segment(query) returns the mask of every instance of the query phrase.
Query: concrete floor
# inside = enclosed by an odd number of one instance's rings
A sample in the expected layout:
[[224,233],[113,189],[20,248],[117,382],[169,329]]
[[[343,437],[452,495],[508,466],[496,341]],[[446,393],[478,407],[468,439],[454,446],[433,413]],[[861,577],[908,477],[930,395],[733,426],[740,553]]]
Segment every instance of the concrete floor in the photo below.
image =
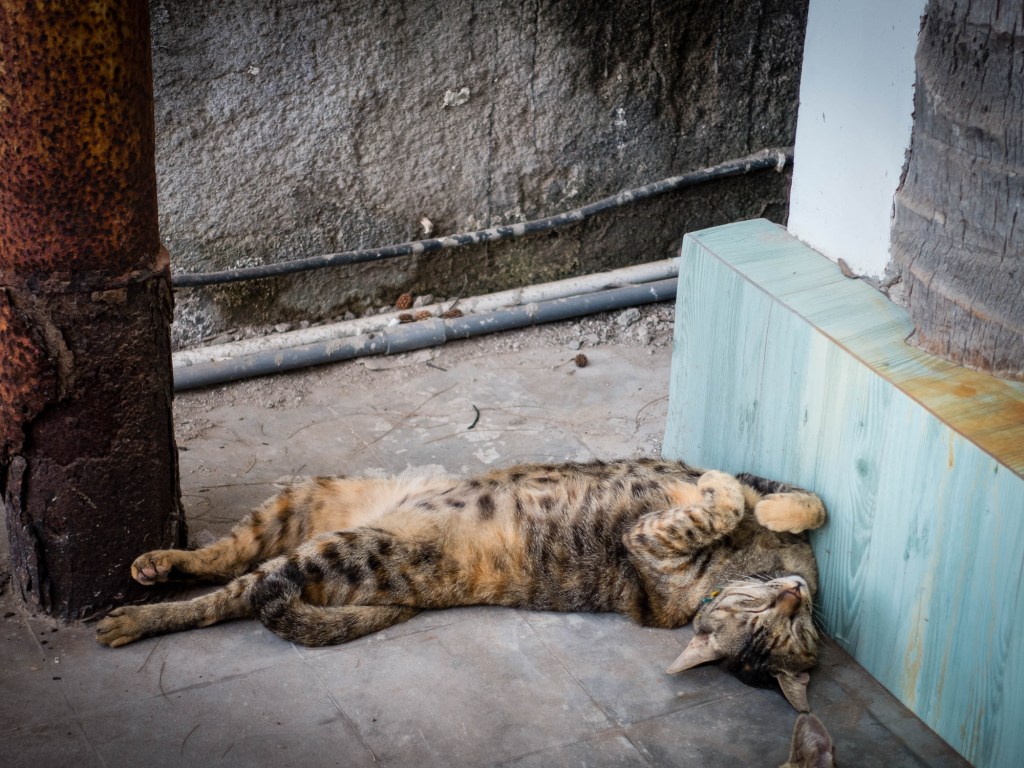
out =
[[[550,614],[482,607],[421,614],[407,623],[342,646],[308,650],[281,640],[252,620],[147,640],[114,651],[94,643],[90,626],[58,627],[19,608],[8,586],[0,600],[0,763],[4,766],[346,766],[777,766],[785,760],[796,714],[777,691],[750,689],[712,665],[669,677],[662,672],[690,639],[690,630],[650,630],[613,615]],[[429,464],[464,473],[523,460],[574,459],[658,454],[667,405],[672,309],[665,305],[481,339],[391,358],[369,359],[179,395],[176,405],[183,492],[194,544],[213,539],[292,475],[399,471]],[[844,766],[953,766],[966,764],[835,645],[827,642],[810,686],[810,705],[830,730]],[[572,363],[579,343],[589,362],[581,368]]]

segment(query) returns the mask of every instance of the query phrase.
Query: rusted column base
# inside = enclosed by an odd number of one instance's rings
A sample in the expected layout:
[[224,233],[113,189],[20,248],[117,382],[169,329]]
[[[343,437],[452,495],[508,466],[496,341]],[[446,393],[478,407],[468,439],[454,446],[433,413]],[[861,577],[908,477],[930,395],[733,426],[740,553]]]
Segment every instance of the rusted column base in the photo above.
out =
[[173,308],[167,272],[109,291],[42,294],[0,286],[0,356],[14,363],[0,371],[0,390],[18,386],[11,378],[34,366],[37,389],[6,401],[17,403],[21,424],[22,439],[7,440],[7,457],[0,455],[0,482],[10,540],[13,577],[26,601],[63,620],[85,618],[122,602],[143,599],[144,590],[131,582],[125,553],[139,554],[149,549],[186,545],[186,529],[179,498],[177,456],[172,423],[172,388],[168,326]]

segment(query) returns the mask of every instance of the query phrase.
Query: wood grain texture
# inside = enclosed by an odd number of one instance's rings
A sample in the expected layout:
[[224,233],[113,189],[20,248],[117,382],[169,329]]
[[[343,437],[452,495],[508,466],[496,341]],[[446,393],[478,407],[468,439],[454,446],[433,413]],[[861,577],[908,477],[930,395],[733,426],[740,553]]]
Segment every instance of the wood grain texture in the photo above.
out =
[[812,537],[821,570],[820,614],[828,632],[881,682],[970,761],[979,766],[1021,765],[1024,751],[1024,641],[1016,628],[1024,626],[1024,386],[952,365],[904,343],[912,328],[906,314],[866,284],[841,276],[839,268],[773,224],[759,220],[688,234],[683,245],[665,456],[732,471],[748,471],[806,486],[820,493],[830,510],[829,523]]

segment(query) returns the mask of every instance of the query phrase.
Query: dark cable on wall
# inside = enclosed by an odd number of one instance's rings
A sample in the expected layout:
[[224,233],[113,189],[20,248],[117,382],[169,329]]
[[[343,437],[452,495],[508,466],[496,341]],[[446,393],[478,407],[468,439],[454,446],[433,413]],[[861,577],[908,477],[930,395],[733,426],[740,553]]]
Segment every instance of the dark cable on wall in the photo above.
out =
[[755,171],[773,168],[780,172],[793,161],[793,149],[789,147],[762,150],[753,154],[621,192],[574,210],[548,217],[515,224],[498,226],[476,231],[370,249],[348,251],[262,265],[208,273],[185,273],[172,276],[172,284],[175,288],[198,287],[280,276],[329,267],[362,263],[525,236],[579,223],[602,212],[679,189],[715,180],[747,174]]

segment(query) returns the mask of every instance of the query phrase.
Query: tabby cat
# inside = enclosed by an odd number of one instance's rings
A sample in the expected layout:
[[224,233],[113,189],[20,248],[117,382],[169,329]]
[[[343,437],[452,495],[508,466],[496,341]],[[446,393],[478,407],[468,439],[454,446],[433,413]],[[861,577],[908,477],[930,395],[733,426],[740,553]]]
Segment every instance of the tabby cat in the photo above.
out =
[[284,639],[311,646],[340,643],[409,619],[421,609],[488,603],[534,610],[623,612],[642,625],[671,628],[694,622],[695,637],[668,670],[672,673],[718,659],[748,684],[779,686],[796,709],[806,712],[806,671],[816,663],[816,635],[810,614],[817,581],[816,563],[803,531],[823,525],[826,513],[819,497],[807,491],[747,474],[737,476],[657,459],[625,461],[514,466],[470,479],[435,476],[389,478],[316,478],[283,491],[241,522],[228,536],[196,551],[160,550],[141,555],[131,566],[132,577],[146,586],[180,575],[230,581],[223,589],[188,601],[118,607],[98,624],[98,641],[116,647],[149,635],[206,626],[222,620],[255,616]]

